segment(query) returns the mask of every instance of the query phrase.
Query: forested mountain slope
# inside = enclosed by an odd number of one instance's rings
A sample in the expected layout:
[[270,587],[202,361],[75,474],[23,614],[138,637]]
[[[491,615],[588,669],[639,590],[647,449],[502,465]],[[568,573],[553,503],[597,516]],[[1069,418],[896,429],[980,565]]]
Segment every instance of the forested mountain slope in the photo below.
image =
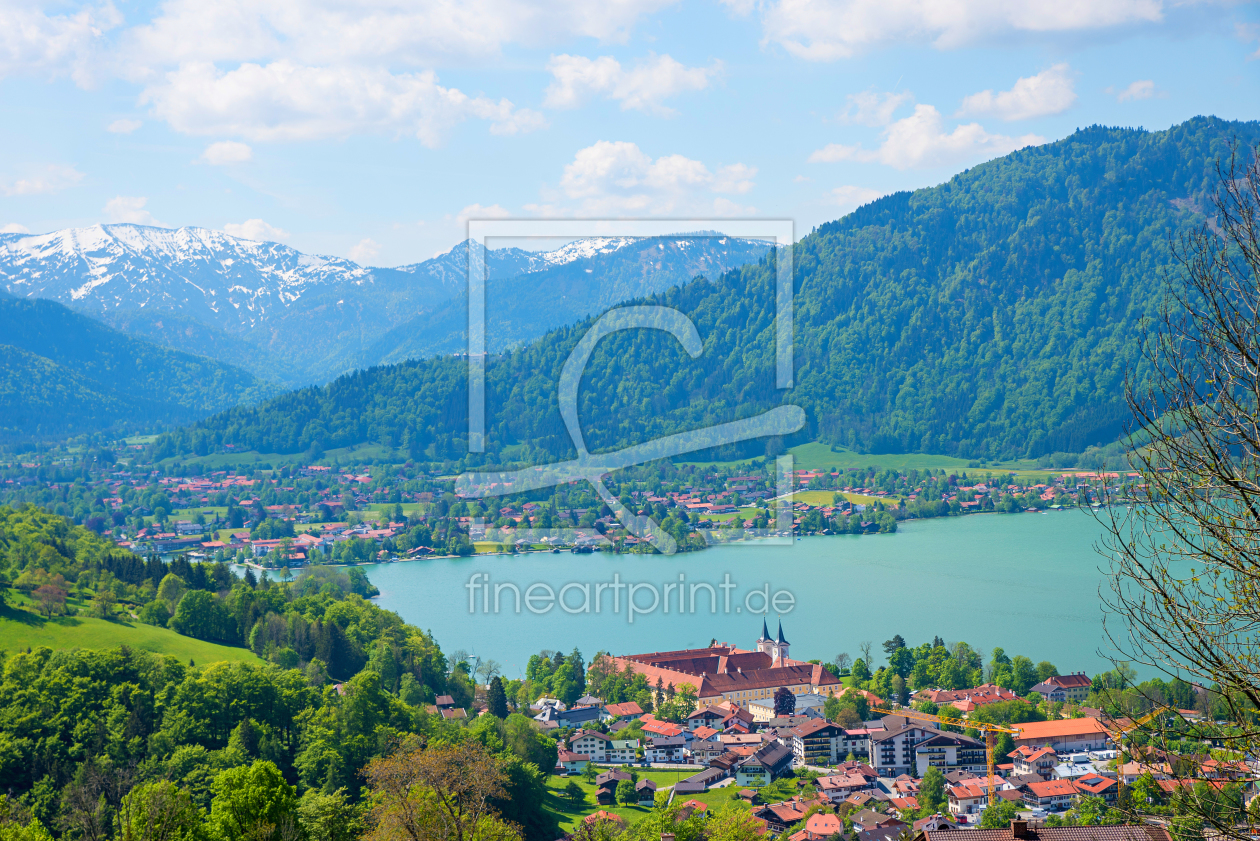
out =
[[15,299],[0,296],[0,437],[28,436],[47,437],[113,428],[137,430],[159,425],[187,423],[221,409],[275,395],[277,388],[259,381],[243,370],[208,358],[173,351],[135,339],[52,301]]
[[[774,257],[649,299],[690,314],[704,341],[704,353],[692,361],[670,336],[650,332],[622,333],[603,339],[588,365],[578,401],[587,443],[593,449],[618,446],[757,412],[782,401],[804,407],[808,426],[800,435],[875,452],[916,451],[995,457],[1034,455],[1114,440],[1123,426],[1122,377],[1137,360],[1143,319],[1157,311],[1163,271],[1170,263],[1169,238],[1204,222],[1219,159],[1227,159],[1235,140],[1248,154],[1260,138],[1260,124],[1197,118],[1162,132],[1092,126],[1056,143],[1022,150],[969,170],[937,187],[887,196],[813,232],[795,246],[795,387],[788,392],[774,390]],[[160,441],[160,453],[206,451],[226,443],[289,453],[374,440],[407,447],[416,456],[459,458],[465,450],[466,406],[465,366],[459,360],[437,359],[363,371],[256,406],[233,409]],[[526,459],[549,460],[574,452],[556,406],[556,383],[567,354],[589,324],[555,330],[531,346],[490,361],[487,372],[487,426],[490,457],[509,445],[523,444]],[[739,450],[748,455],[765,444],[751,441]]]

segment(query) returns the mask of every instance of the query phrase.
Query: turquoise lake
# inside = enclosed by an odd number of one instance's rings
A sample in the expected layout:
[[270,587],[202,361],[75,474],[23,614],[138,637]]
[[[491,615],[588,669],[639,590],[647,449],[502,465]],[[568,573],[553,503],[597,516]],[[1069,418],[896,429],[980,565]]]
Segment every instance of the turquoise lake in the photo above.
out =
[[[501,662],[507,677],[519,677],[529,656],[542,649],[581,650],[588,660],[599,650],[633,653],[706,646],[714,639],[749,648],[761,633],[761,596],[751,596],[751,590],[786,591],[769,611],[772,633],[778,612],[794,658],[831,660],[841,651],[857,658],[861,641],[873,641],[876,664],[882,663],[881,642],[899,633],[913,646],[939,635],[949,642],[964,640],[987,654],[994,647],[1054,663],[1061,672],[1084,671],[1091,675],[1110,667],[1100,594],[1106,560],[1095,551],[1103,530],[1088,512],[1067,512],[982,515],[902,523],[892,535],[806,537],[788,546],[735,544],[672,557],[556,554],[497,555],[364,566],[371,581],[382,591],[378,603],[433,633],[446,653],[459,649]],[[625,600],[630,588],[613,589],[617,581],[635,586],[635,606],[645,611],[657,596],[657,609],[630,617]],[[532,584],[534,600],[517,611],[511,586],[524,593]],[[562,593],[569,613],[547,598],[547,587],[555,595]],[[483,582],[488,575],[491,590],[469,588],[470,581]],[[706,583],[717,596],[717,613],[712,613]],[[678,611],[679,575],[683,576],[683,612]],[[668,583],[669,612],[662,604]],[[497,586],[500,612],[494,613]],[[598,591],[600,612],[593,610]]]

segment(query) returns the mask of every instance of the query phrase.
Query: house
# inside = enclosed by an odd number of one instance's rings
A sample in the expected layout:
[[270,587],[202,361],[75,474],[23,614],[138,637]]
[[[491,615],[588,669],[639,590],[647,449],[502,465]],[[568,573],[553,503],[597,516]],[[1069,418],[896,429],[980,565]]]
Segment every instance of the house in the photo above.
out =
[[571,751],[588,755],[591,762],[607,762],[607,752],[612,740],[606,735],[597,731],[582,730],[576,733],[569,739],[569,747]]
[[[794,696],[795,704],[793,710],[794,715],[808,716],[812,718],[825,718],[823,708],[828,696],[816,693],[805,693]],[[767,721],[776,717],[773,697],[753,700],[749,702],[747,707],[755,722]]]
[[610,739],[605,754],[605,762],[619,764],[633,764],[637,759],[638,739]]
[[984,773],[987,769],[986,748],[984,742],[962,734],[938,732],[928,738],[914,745],[916,775],[921,778],[929,767],[938,767],[943,773],[960,770],[976,773]]
[[649,736],[660,736],[665,737],[682,736],[685,742],[690,741],[691,731],[678,724],[657,720],[649,715],[641,718],[643,732]]
[[910,824],[898,821],[896,825],[876,827],[866,830],[854,832],[853,837],[854,841],[909,841],[911,830]]
[[607,821],[624,826],[625,821],[622,817],[614,813],[611,813],[604,810],[599,810],[584,818],[584,824],[589,825],[593,825],[602,821]]
[[1096,774],[1097,770],[1092,763],[1084,763],[1064,762],[1056,766],[1054,770],[1054,778],[1074,780],[1084,777]]
[[847,758],[851,754],[856,758],[869,758],[869,738],[872,733],[880,731],[864,728],[847,729],[838,747],[838,752]]
[[707,819],[709,814],[707,805],[696,800],[692,799],[683,803],[682,808],[677,812],[676,819],[681,822],[685,820],[694,814],[698,815],[700,818]]
[[650,780],[644,779],[636,783],[636,792],[638,805],[643,806],[650,806],[654,805],[657,788],[656,783]]
[[[976,814],[988,803],[989,781],[987,777],[962,780],[955,784],[947,787],[948,812],[956,818],[962,815]],[[1010,783],[996,774],[993,779],[994,786],[997,791],[1009,791],[1015,789]]]
[[887,716],[883,719],[886,730],[872,732],[869,737],[868,755],[870,764],[883,776],[894,777],[917,769],[917,757],[914,750],[919,743],[940,735],[940,731],[931,726],[911,722],[904,717]]
[[1054,702],[1073,702],[1078,703],[1084,701],[1090,693],[1092,682],[1084,673],[1074,673],[1069,675],[1053,676],[1033,686],[1030,691],[1038,693],[1044,700]]
[[455,702],[452,696],[448,695],[441,695],[436,697],[435,706],[439,709],[446,709],[455,707]]
[[440,713],[443,719],[448,720],[468,719],[467,712],[461,708],[445,708],[440,710]]
[[767,744],[758,750],[736,769],[736,782],[742,786],[761,786],[772,782],[792,767],[793,752],[782,744],[776,742]]
[[713,707],[702,707],[689,715],[687,719],[687,728],[693,731],[702,726],[706,726],[719,731],[722,729],[722,723],[729,712]]
[[1023,788],[1023,801],[1030,806],[1038,807],[1054,811],[1061,811],[1069,808],[1076,799],[1079,791],[1072,782],[1065,780],[1050,780],[1027,784]]
[[841,761],[845,755],[840,753],[840,745],[845,733],[843,728],[825,719],[812,719],[790,729],[784,736],[788,738],[797,762],[802,764],[831,765]]
[[776,834],[782,833],[787,827],[796,823],[804,818],[807,808],[795,801],[765,805],[753,812],[753,816],[765,821],[770,832]]
[[1018,725],[1020,732],[1013,737],[1017,747],[1026,745],[1035,747],[1048,746],[1060,754],[1105,749],[1110,742],[1110,734],[1100,721],[1089,717],[1073,719],[1063,719],[1040,722],[1029,722]]
[[685,761],[684,753],[686,744],[684,737],[680,736],[657,737],[650,739],[644,750],[645,758],[648,762],[657,763],[679,763]]
[[623,720],[628,721],[637,718],[643,715],[643,711],[637,703],[633,702],[623,702],[625,703],[611,704],[604,706],[604,720],[613,721]]
[[1015,773],[1020,774],[1036,774],[1044,780],[1049,780],[1055,777],[1054,771],[1058,761],[1058,754],[1051,747],[1034,747],[1027,744],[1016,749],[1011,755]]
[[601,708],[597,706],[576,707],[554,713],[554,719],[560,727],[578,727],[599,720],[601,716]]
[[820,777],[814,781],[818,791],[831,802],[837,804],[844,801],[850,795],[867,789],[872,785],[871,781],[859,774],[851,773],[852,774],[835,775]]
[[949,820],[938,813],[928,817],[918,820],[913,823],[913,831],[916,835],[921,832],[932,830],[955,830],[959,828],[957,824]]
[[869,809],[864,809],[849,816],[855,832],[863,831],[878,828],[903,827],[908,825],[897,818],[875,812]]
[[[1151,824],[1103,826],[1074,826],[1050,827],[1033,825],[1026,821],[1014,820],[1009,828],[968,830],[966,834],[967,841],[1171,841],[1171,837],[1167,830]],[[915,841],[956,841],[957,830],[923,830],[916,836]]]
[[693,775],[676,783],[674,788],[675,796],[686,794],[701,794],[714,784],[726,778],[726,773],[720,769],[710,768]]
[[556,770],[562,769],[562,773],[567,774],[578,773],[589,764],[590,759],[589,755],[576,753],[566,750],[558,750]]
[[1109,805],[1115,805],[1117,799],[1119,786],[1118,782],[1114,779],[1094,773],[1094,774],[1077,778],[1069,781],[1075,786],[1081,797],[1097,797],[1102,799]]
[[804,828],[789,837],[789,841],[822,841],[841,834],[843,829],[842,823],[838,815],[825,813],[816,813],[807,820]]
[[621,781],[633,781],[630,773],[619,770],[612,770],[599,774],[596,778],[596,800],[599,805],[614,805],[616,801],[616,788]]

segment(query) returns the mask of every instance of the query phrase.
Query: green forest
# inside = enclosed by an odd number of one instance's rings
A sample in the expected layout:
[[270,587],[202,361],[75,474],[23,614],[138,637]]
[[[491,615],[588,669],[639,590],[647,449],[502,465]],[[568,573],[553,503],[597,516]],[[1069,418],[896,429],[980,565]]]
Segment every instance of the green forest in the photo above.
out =
[[[677,308],[692,318],[704,342],[702,355],[691,360],[672,337],[656,331],[621,332],[602,340],[585,371],[578,410],[590,449],[607,449],[751,415],[783,402],[804,407],[807,427],[787,442],[752,441],[713,453],[720,458],[749,457],[810,439],[871,453],[920,452],[991,458],[1033,457],[1113,442],[1122,435],[1127,414],[1122,392],[1126,371],[1143,378],[1138,361],[1145,320],[1157,313],[1173,237],[1202,225],[1218,180],[1217,166],[1237,147],[1247,154],[1260,138],[1260,124],[1197,118],[1163,132],[1091,126],[1055,143],[1024,149],[963,172],[941,186],[887,196],[807,235],[795,247],[795,387],[779,392],[774,384],[774,257],[652,296],[646,302]],[[368,441],[404,448],[416,459],[461,459],[466,451],[466,363],[447,357],[357,371],[324,387],[299,390],[258,405],[237,407],[161,438],[154,456],[214,452],[226,445],[277,453],[311,453]],[[571,456],[574,451],[559,414],[556,383],[567,355],[591,324],[589,320],[551,332],[540,341],[487,361],[487,463],[540,462]]]
[[124,431],[187,423],[219,410],[273,396],[277,389],[226,363],[157,346],[127,335],[53,301],[0,296],[0,432],[0,439],[48,438],[109,429]]
[[0,655],[0,792],[0,837],[40,839],[51,829],[65,837],[153,838],[142,825],[157,814],[169,821],[167,839],[358,838],[373,807],[373,820],[388,818],[386,785],[367,770],[405,761],[417,744],[444,745],[464,762],[481,762],[496,785],[495,816],[518,828],[525,839],[553,839],[556,818],[542,808],[545,773],[555,764],[556,746],[523,715],[483,716],[475,722],[445,720],[430,707],[438,695],[449,695],[460,708],[472,705],[474,687],[466,659],[448,660],[431,636],[361,598],[371,586],[362,575],[316,568],[288,584],[235,576],[225,565],[143,560],[63,518],[32,506],[0,509],[0,581],[7,615],[29,602],[51,617],[75,596],[101,618],[120,620],[128,614],[197,638],[250,647],[269,663],[220,662],[200,665],[127,647],[105,651],[9,650]]

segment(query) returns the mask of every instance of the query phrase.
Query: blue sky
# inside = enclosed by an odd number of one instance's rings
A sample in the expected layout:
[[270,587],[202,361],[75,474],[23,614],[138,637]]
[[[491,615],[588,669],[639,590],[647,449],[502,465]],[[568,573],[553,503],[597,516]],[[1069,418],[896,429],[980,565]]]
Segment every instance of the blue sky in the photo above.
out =
[[1201,113],[1246,120],[1260,119],[1260,8],[1255,3],[1130,0],[733,0],[724,3],[684,0],[396,2],[392,1],[178,0],[157,4],[0,1],[0,230],[36,232],[115,221],[202,226],[386,266],[426,259],[458,242],[468,216],[792,217],[799,235],[883,193],[939,183],[960,170],[1024,145],[1054,140],[1092,123],[1161,129]]

